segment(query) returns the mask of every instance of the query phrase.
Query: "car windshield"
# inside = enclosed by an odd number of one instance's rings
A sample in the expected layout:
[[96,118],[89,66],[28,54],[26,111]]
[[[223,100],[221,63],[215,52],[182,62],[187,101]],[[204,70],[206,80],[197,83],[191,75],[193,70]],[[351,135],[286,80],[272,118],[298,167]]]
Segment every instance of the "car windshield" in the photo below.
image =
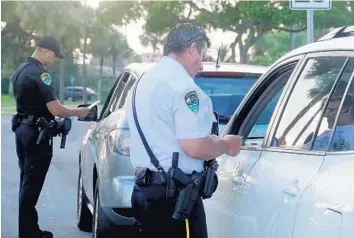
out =
[[234,112],[249,90],[251,88],[258,78],[256,76],[252,77],[243,78],[237,77],[209,77],[201,75],[196,75],[195,80],[196,84],[211,98],[213,105],[214,111],[218,113],[220,117],[220,122],[227,122],[231,117]]

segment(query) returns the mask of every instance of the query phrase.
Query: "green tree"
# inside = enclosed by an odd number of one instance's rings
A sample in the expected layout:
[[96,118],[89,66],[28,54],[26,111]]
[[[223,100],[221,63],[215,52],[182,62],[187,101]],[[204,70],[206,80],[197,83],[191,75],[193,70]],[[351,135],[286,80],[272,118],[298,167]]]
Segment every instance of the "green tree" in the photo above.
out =
[[93,27],[93,33],[89,50],[93,55],[95,57],[99,58],[100,64],[100,71],[98,80],[97,85],[98,99],[101,99],[101,95],[102,75],[102,71],[104,63],[104,59],[109,57],[109,34],[109,28],[97,21],[96,21]]
[[110,54],[112,60],[113,80],[117,79],[116,78],[116,67],[117,61],[120,57],[120,59],[124,58],[128,58],[132,51],[129,47],[124,36],[111,26],[109,30],[108,44],[109,56]]
[[[51,2],[21,2],[18,6],[17,11],[21,18],[21,26],[27,31],[31,31],[33,35],[39,36],[46,35],[53,35],[57,37],[61,40],[63,50],[66,55],[66,60],[61,60],[58,66],[60,70],[54,69],[50,69],[54,72],[59,71],[59,99],[63,102],[65,78],[65,69],[68,64],[72,64],[74,59],[73,50],[80,47],[80,39],[82,38],[87,40],[86,31],[84,30],[88,28],[86,23],[90,21],[92,14],[89,14],[90,10],[88,7],[84,6],[79,2],[70,1],[56,2]],[[86,81],[84,76],[84,86]]]
[[163,42],[169,30],[178,23],[190,17],[190,14],[186,16],[185,14],[185,10],[187,6],[184,2],[172,1],[162,1],[158,2],[144,2],[143,5],[144,11],[143,13],[146,20],[145,24],[143,27],[144,33],[140,37],[141,43],[145,46],[150,44],[155,52],[159,49],[159,45],[163,44]]
[[[195,8],[201,11],[197,18],[198,22],[207,22],[211,29],[221,29],[224,31],[228,31],[235,32],[237,35],[230,46],[232,53],[228,61],[235,62],[236,60],[236,48],[237,46],[240,53],[240,62],[244,63],[248,61],[248,51],[264,34],[274,29],[276,29],[290,32],[293,31],[300,31],[304,30],[304,15],[304,11],[291,11],[288,6],[288,2],[274,1],[240,1],[232,2],[224,0],[223,1],[213,2],[210,4],[209,9],[197,5],[193,3]],[[295,23],[296,29],[289,28]]]
[[347,25],[352,25],[354,21],[354,2],[352,1],[333,1],[331,10],[327,11],[315,11],[314,14],[315,27],[316,29],[317,37],[320,37],[330,29]]
[[129,22],[134,21],[140,18],[143,10],[142,4],[137,1],[102,1],[96,11],[97,17],[102,24],[109,25],[114,24],[118,26],[122,26],[129,23]]
[[[95,10],[90,7],[83,5],[77,13],[77,17],[78,23],[80,29],[81,41],[81,48],[83,55],[83,79],[82,77],[83,85],[83,98],[85,105],[87,102],[87,69],[86,65],[88,49],[88,42],[92,37],[94,33],[95,17]],[[98,27],[98,25],[95,26]]]

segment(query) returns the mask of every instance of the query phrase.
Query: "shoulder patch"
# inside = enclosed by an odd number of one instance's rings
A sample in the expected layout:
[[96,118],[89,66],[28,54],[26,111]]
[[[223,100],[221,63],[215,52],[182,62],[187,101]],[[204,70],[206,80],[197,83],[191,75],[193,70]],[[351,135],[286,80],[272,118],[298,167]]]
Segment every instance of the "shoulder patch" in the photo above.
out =
[[197,94],[196,91],[191,91],[185,94],[185,101],[187,105],[192,112],[197,113],[199,110],[199,99]]
[[47,85],[51,85],[52,83],[52,78],[50,74],[46,72],[42,73],[40,77],[43,83]]

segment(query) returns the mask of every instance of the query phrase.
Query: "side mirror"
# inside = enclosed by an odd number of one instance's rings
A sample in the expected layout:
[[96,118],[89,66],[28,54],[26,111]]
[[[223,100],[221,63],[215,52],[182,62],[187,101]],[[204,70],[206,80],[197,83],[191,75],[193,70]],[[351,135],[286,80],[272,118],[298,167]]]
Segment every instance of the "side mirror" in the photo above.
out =
[[212,128],[212,134],[219,135],[219,122],[220,118],[219,120],[219,115],[218,113],[214,111],[215,119],[216,117],[216,122],[213,123]]
[[88,114],[84,119],[80,119],[80,118],[77,120],[82,121],[90,122],[93,121],[97,121],[98,119],[98,109],[97,105],[91,106],[93,105],[89,104],[80,104],[82,105],[78,105],[77,108],[83,107],[87,107],[92,106]]

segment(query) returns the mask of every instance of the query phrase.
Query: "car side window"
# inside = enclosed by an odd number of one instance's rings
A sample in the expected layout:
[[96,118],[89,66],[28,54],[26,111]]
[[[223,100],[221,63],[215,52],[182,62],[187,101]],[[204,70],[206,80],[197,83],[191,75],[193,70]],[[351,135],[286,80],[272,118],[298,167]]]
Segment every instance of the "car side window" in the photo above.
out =
[[115,105],[115,104],[119,98],[124,88],[126,82],[129,77],[130,74],[126,72],[123,72],[117,81],[115,87],[113,87],[110,93],[112,92],[112,94],[107,98],[104,109],[102,115],[100,119],[102,119],[108,116],[112,112],[114,111],[111,109],[115,107],[111,105]]
[[112,99],[111,103],[109,107],[109,114],[116,110],[117,108],[118,103],[120,98],[123,93],[126,86],[130,77],[130,73],[126,72],[125,73],[122,79],[119,83]]
[[244,121],[246,122],[244,128],[241,127],[245,138],[244,145],[250,147],[261,147],[264,139],[266,135],[267,129],[271,119],[274,111],[279,100],[283,90],[289,79],[297,63],[297,61],[277,70],[271,78],[266,80],[272,81],[267,87],[261,94],[258,98],[253,107]]
[[317,57],[315,58],[309,58],[306,62],[304,67],[292,91],[282,114],[274,136],[272,142],[272,147],[278,147],[286,149],[291,149],[310,150],[312,142],[311,138],[316,131],[323,113],[323,111],[332,89],[346,60],[346,57]]
[[330,150],[333,151],[354,151],[354,83],[353,79],[354,75],[354,59],[352,58],[348,66],[348,70],[346,70],[346,74],[351,74],[351,82],[348,91],[346,95],[338,117],[335,130],[332,138]]
[[[354,60],[351,60],[345,68],[329,100],[325,110],[323,114],[321,122],[319,126],[318,131],[316,136],[313,140],[313,145],[312,149],[314,150],[327,151],[332,137],[333,130],[340,106],[344,96],[350,78],[353,72],[354,68]],[[343,115],[347,112],[348,107],[347,106],[350,101],[350,97],[349,95],[344,102],[342,111]],[[345,125],[345,123],[349,123],[349,121],[344,121],[344,123],[340,117],[337,124],[337,128],[344,128],[349,129]],[[335,142],[335,146],[340,139],[341,135],[337,134],[334,138]],[[309,138],[308,141],[312,139],[313,138]],[[348,93],[350,95],[350,90]]]
[[118,78],[112,87],[106,99],[101,112],[100,115],[100,120],[105,117],[102,117],[107,113],[108,107],[111,100],[113,94],[115,90],[117,85],[121,79],[124,73],[122,73]]
[[245,144],[249,146],[261,146],[267,130],[271,118],[276,106],[284,87],[282,87],[274,96],[264,109],[254,125],[253,126],[250,133],[247,138]]
[[128,82],[125,87],[122,95],[120,99],[119,100],[118,107],[117,105],[116,110],[122,108],[124,105],[125,104],[127,95],[129,91],[132,87],[134,84],[136,80],[136,79],[132,74]]

